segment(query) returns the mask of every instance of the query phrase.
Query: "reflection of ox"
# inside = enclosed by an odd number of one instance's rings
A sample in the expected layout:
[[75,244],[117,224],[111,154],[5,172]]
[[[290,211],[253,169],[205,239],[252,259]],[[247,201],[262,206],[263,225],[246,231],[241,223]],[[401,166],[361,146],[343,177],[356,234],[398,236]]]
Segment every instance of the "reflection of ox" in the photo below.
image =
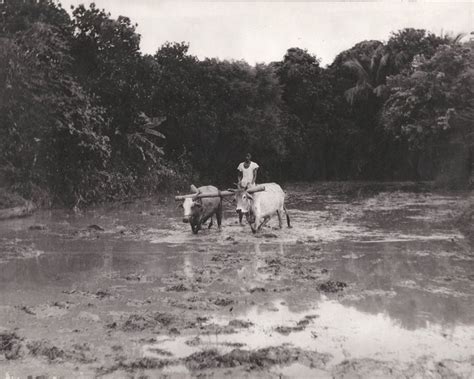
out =
[[274,213],[278,215],[280,229],[282,226],[282,212],[285,211],[288,227],[291,227],[290,223],[290,219],[284,204],[285,194],[280,186],[275,183],[267,183],[257,186],[260,187],[264,187],[265,191],[255,191],[255,189],[240,188],[235,193],[235,198],[237,203],[236,210],[245,214],[253,233],[261,229],[261,227],[265,225]]
[[[215,215],[217,220],[218,228],[221,229],[222,213],[222,201],[218,194],[219,192],[217,188],[213,186],[204,186],[197,188],[192,185],[191,190],[197,194],[193,197],[186,197],[181,205],[184,210],[183,222],[188,223],[189,221],[193,233],[197,234],[203,224],[210,218],[209,229],[213,224],[213,215]],[[212,194],[217,194],[217,197],[205,197],[201,198],[197,195],[201,193]]]

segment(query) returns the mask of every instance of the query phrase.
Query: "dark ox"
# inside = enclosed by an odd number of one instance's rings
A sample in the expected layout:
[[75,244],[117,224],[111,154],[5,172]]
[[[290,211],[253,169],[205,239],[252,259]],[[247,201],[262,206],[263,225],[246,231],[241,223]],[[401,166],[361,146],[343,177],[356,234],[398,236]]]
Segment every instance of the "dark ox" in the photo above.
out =
[[252,189],[239,189],[235,192],[236,206],[236,211],[241,212],[246,215],[246,218],[251,227],[253,233],[254,233],[261,229],[276,212],[279,222],[279,227],[282,228],[282,212],[285,211],[288,228],[291,228],[290,219],[284,204],[285,198],[285,194],[281,187],[275,183],[266,183],[260,185],[265,187],[265,191],[257,192],[252,193]]
[[[195,197],[193,198],[185,198],[181,206],[182,206],[184,210],[183,223],[190,223],[193,234],[197,234],[203,224],[210,218],[209,229],[213,224],[213,216],[215,215],[217,220],[218,228],[221,229],[222,213],[222,202],[220,197],[204,198],[200,199],[200,198]],[[196,196],[200,193],[218,193],[218,189],[213,186],[203,186],[198,188],[191,186],[192,191],[197,191]]]

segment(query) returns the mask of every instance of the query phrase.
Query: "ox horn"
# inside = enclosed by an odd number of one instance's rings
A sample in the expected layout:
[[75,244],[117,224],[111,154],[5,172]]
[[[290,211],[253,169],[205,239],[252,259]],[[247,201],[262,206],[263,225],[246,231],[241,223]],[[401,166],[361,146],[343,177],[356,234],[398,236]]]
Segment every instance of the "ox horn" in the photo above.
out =
[[199,193],[199,191],[197,187],[193,184],[191,184],[190,188],[191,192],[195,193]]

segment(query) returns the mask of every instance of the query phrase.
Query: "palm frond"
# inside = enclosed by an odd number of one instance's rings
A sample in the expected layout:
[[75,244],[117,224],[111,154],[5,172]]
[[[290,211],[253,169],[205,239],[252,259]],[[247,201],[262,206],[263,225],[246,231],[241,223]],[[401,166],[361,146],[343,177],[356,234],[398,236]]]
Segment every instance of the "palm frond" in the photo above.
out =
[[154,129],[161,125],[165,120],[166,122],[166,117],[149,117],[143,112],[142,111],[139,115],[141,122],[139,125],[141,129],[142,129],[148,133],[156,136],[161,138],[165,138],[165,136],[161,133]]
[[383,84],[381,84],[379,85],[373,89],[373,93],[378,97],[383,97],[387,91],[387,86]]
[[157,146],[154,142],[147,138],[143,133],[136,132],[127,135],[127,139],[130,147],[137,149],[140,153],[144,162],[148,158],[156,163],[156,155],[163,155],[164,151],[162,147]]
[[153,135],[160,138],[165,139],[166,137],[162,133],[150,128],[144,128],[144,132],[148,134]]
[[395,55],[394,63],[395,61],[395,66],[398,68],[403,67],[403,66],[405,62],[408,58],[408,55],[404,52],[400,52]]
[[345,91],[345,97],[347,102],[352,106],[355,102],[357,100],[365,99],[367,96],[368,91],[367,91],[369,87],[367,86],[361,85],[357,85]]
[[370,72],[374,72],[377,65],[378,60],[378,56],[374,53],[371,58],[370,65]]
[[351,59],[347,61],[343,63],[343,65],[348,68],[356,74],[358,82],[358,84],[366,83],[370,83],[370,75],[362,65],[357,59]]
[[376,73],[376,78],[375,76],[376,83],[380,83],[384,78],[385,80],[386,71],[390,58],[390,53],[385,53],[381,58],[378,65]]
[[460,44],[462,39],[466,36],[466,33],[459,33],[452,37],[450,37],[450,42],[455,45],[456,45]]

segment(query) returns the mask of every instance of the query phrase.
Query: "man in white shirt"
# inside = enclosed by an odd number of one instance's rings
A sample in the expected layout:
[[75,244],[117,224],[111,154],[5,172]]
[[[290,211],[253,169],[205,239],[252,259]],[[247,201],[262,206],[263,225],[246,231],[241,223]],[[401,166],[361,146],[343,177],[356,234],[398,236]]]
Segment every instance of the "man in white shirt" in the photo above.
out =
[[[256,185],[257,169],[258,171],[259,165],[256,163],[251,161],[251,154],[247,153],[246,157],[244,162],[240,163],[237,169],[238,171],[238,182],[240,186],[244,187],[252,187]],[[243,213],[239,212],[239,223],[242,224]]]

